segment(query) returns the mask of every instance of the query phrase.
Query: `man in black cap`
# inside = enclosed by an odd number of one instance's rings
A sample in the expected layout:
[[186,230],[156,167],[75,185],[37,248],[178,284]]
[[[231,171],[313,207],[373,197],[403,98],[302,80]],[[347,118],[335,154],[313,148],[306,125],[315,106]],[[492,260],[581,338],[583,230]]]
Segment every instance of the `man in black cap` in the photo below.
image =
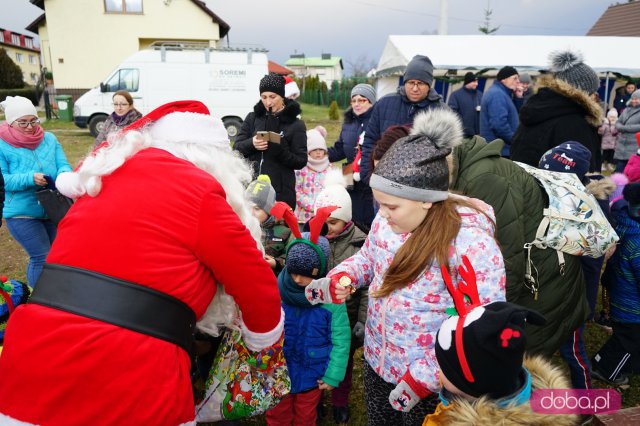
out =
[[513,94],[519,83],[519,76],[517,71],[514,67],[506,66],[499,70],[494,83],[487,91],[482,100],[480,118],[480,134],[486,141],[492,141],[499,138],[505,142],[502,152],[502,157],[509,157],[511,141],[518,126],[518,112],[513,102]]
[[407,66],[403,78],[403,84],[399,86],[395,94],[386,96],[381,99],[373,106],[372,113],[365,131],[364,142],[362,146],[361,167],[360,173],[361,181],[368,184],[371,171],[371,154],[375,145],[386,129],[393,125],[411,125],[418,112],[428,109],[446,106],[441,96],[432,88],[433,80],[433,64],[427,56],[415,55]]
[[463,87],[453,92],[450,97],[448,103],[449,107],[457,113],[462,120],[463,125],[464,137],[469,138],[480,133],[480,115],[482,96],[483,93],[477,89],[478,85],[478,77],[472,72],[467,72],[464,77]]

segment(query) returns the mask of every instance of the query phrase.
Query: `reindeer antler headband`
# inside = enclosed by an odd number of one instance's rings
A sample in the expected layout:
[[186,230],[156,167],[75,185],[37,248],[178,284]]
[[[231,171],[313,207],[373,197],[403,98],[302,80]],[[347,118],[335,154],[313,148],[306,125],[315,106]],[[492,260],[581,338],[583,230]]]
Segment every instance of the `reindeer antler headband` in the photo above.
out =
[[[441,270],[442,276],[447,288],[453,299],[455,308],[459,316],[456,326],[455,337],[457,356],[466,380],[473,384],[475,380],[472,374],[464,351],[463,342],[463,329],[466,316],[473,309],[481,304],[477,288],[476,277],[475,272],[467,256],[462,255],[462,261],[464,266],[459,266],[458,270],[459,274],[462,279],[458,284],[457,289],[454,285],[446,266],[442,265]],[[470,303],[466,304],[465,296],[469,299]]]

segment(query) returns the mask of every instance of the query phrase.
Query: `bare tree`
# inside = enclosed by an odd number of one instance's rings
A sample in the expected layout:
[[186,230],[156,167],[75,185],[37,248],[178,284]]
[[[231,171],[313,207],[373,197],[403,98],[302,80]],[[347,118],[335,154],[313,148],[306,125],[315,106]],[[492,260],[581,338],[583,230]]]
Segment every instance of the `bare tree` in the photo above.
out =
[[345,63],[346,63],[351,72],[350,75],[358,77],[366,76],[369,71],[376,66],[376,62],[365,54],[361,54],[354,60],[349,59],[345,59]]

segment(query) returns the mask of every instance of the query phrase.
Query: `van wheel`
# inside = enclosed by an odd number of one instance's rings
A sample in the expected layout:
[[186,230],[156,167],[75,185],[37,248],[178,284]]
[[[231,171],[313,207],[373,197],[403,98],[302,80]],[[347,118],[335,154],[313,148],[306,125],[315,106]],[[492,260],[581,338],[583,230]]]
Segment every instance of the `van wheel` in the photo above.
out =
[[229,138],[232,142],[235,141],[236,136],[239,134],[241,128],[242,122],[240,119],[234,118],[229,118],[224,120],[224,125],[227,131]]
[[104,124],[104,123],[107,119],[107,115],[97,115],[93,117],[92,117],[89,122],[89,130],[91,134],[94,138],[98,136],[98,134],[102,131]]

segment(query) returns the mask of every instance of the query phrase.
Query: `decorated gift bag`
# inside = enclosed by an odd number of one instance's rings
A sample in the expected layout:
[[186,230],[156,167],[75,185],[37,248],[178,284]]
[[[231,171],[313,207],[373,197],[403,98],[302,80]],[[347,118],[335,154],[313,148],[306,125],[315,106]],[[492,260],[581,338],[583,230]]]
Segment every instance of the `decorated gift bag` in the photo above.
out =
[[284,334],[274,345],[259,352],[253,352],[246,347],[239,330],[227,329],[220,344],[206,383],[206,388],[203,400],[196,405],[196,421],[201,422],[208,422],[226,419],[237,419],[259,415],[276,405],[290,390],[290,380],[284,357],[283,348]]

